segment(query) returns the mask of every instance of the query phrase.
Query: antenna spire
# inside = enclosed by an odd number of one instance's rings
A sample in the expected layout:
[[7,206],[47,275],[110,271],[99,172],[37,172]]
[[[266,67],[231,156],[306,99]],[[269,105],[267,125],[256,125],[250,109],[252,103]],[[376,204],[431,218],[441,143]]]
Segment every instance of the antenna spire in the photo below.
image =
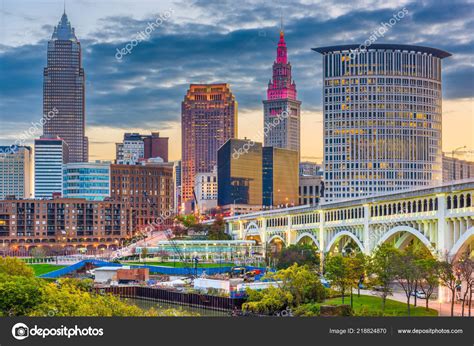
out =
[[64,12],[62,13],[66,14],[66,0],[64,0]]
[[280,32],[283,32],[284,27],[283,26],[283,12],[281,8],[280,13]]

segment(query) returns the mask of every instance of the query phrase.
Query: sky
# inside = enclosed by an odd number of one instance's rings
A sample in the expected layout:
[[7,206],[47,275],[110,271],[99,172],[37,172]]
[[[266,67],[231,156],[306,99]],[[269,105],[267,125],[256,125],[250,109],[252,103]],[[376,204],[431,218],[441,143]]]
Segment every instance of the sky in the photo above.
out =
[[[322,58],[310,48],[340,44],[362,43],[383,23],[404,8],[409,13],[375,43],[399,43],[434,47],[451,52],[452,56],[443,60],[443,150],[448,151],[464,146],[474,151],[474,64],[473,59],[474,5],[472,0],[405,1],[379,0],[350,1],[344,0],[327,1],[185,0],[177,1],[139,0],[108,1],[70,0],[66,2],[66,13],[81,43],[86,80],[86,133],[89,138],[90,160],[114,160],[116,143],[121,141],[124,132],[148,133],[158,131],[161,135],[170,137],[170,160],[178,160],[181,155],[181,132],[180,127],[181,103],[190,83],[228,82],[239,104],[239,137],[263,141],[256,136],[263,128],[263,101],[276,53],[281,14],[294,78],[302,106],[301,143],[303,160],[322,161]],[[42,76],[46,61],[47,43],[63,12],[64,2],[60,0],[0,0],[0,145],[9,145],[22,136],[27,136],[25,144],[30,145],[41,135],[41,129],[25,134],[42,116]],[[116,58],[117,49],[121,49],[161,15],[168,17],[131,51],[120,59]],[[474,155],[468,154],[463,157],[474,161]]]

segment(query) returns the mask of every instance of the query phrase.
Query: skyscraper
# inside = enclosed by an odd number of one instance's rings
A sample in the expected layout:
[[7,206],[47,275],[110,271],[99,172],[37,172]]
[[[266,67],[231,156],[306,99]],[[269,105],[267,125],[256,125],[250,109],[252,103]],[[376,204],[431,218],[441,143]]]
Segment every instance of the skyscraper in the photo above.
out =
[[[43,134],[48,137],[57,136],[65,140],[69,148],[69,162],[88,162],[88,140],[85,136],[85,75],[82,67],[81,46],[67,17],[64,12],[60,21],[55,28],[51,38],[48,43],[47,58],[47,65],[44,69],[43,92],[43,115],[44,119]],[[54,117],[47,117],[52,112],[56,113]]]
[[287,49],[283,29],[281,29],[277,50],[277,57],[273,64],[273,74],[272,78],[269,82],[267,92],[267,100],[263,100],[264,112],[264,126],[268,131],[264,139],[264,146],[274,146],[272,147],[294,150],[300,152],[300,108],[301,102],[297,100],[297,94],[295,82],[292,79],[292,69],[287,57]]
[[191,84],[182,104],[182,202],[188,202],[193,200],[193,190],[196,173],[205,173],[212,172],[217,163],[217,151],[228,139],[237,137],[237,102],[228,84]]
[[35,169],[35,198],[52,198],[54,193],[62,193],[62,184],[63,164],[68,162],[68,145],[64,140],[58,137],[49,137],[43,136],[39,139],[35,139],[34,147]]
[[[218,168],[217,172],[218,192],[218,205],[222,207],[230,205],[247,205],[254,206],[260,209],[262,205],[262,171],[263,167],[262,162],[262,144],[257,142],[252,145],[248,145],[248,140],[238,139],[229,139],[218,151]],[[241,150],[245,147],[245,151]]]
[[290,205],[298,205],[299,167],[299,156],[297,151],[272,147],[262,147],[262,172],[263,176],[262,181],[263,205],[267,206]]
[[442,93],[441,74],[441,60],[452,55],[442,50],[418,46],[391,44],[372,44],[368,50],[359,50],[358,45],[347,45],[317,48],[313,49],[323,55],[324,97],[324,150],[325,198],[331,200],[357,197],[429,185],[442,180],[441,114]]

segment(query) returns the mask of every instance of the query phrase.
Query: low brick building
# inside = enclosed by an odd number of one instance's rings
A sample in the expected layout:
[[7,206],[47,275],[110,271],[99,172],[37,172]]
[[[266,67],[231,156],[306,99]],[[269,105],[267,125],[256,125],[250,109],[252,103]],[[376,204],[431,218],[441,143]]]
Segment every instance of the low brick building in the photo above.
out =
[[75,252],[79,249],[95,250],[116,248],[123,241],[131,236],[131,223],[132,211],[128,203],[109,201],[88,201],[84,199],[57,198],[49,200],[35,200],[31,199],[15,200],[0,200],[0,250],[7,251],[17,251],[19,255],[28,254],[30,250],[36,247],[43,247],[46,253],[54,253],[59,254]]

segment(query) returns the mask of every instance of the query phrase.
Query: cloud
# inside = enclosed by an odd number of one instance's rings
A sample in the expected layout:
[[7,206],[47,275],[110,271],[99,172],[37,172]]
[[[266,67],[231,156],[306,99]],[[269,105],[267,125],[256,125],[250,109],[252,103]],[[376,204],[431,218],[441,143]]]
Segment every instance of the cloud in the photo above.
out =
[[[115,60],[116,49],[121,48],[159,14],[153,12],[145,19],[135,19],[130,16],[105,17],[97,23],[97,30],[81,41],[86,79],[86,110],[88,126],[105,126],[124,129],[133,128],[168,129],[180,119],[181,103],[190,83],[229,82],[239,104],[239,109],[243,111],[261,108],[275,55],[279,28],[280,7],[269,1],[256,2],[247,0],[210,2],[203,0],[176,6],[172,17],[152,33],[149,40],[140,43],[120,61]],[[285,34],[299,96],[306,111],[321,112],[321,57],[310,49],[319,46],[363,42],[383,21],[387,21],[404,6],[410,14],[393,27],[380,42],[395,42],[431,46],[449,51],[454,56],[444,60],[444,97],[451,100],[472,97],[473,67],[470,58],[473,53],[472,34],[473,29],[472,6],[468,1],[403,1],[359,1],[356,6],[342,1],[310,3],[306,1],[286,3],[282,2]],[[2,124],[1,136],[5,138],[11,130],[37,120],[42,114],[42,71],[45,65],[48,33],[42,41],[13,48],[0,45],[0,120]],[[185,17],[186,12],[199,13],[198,18]],[[50,30],[53,23],[43,23],[43,30]]]

